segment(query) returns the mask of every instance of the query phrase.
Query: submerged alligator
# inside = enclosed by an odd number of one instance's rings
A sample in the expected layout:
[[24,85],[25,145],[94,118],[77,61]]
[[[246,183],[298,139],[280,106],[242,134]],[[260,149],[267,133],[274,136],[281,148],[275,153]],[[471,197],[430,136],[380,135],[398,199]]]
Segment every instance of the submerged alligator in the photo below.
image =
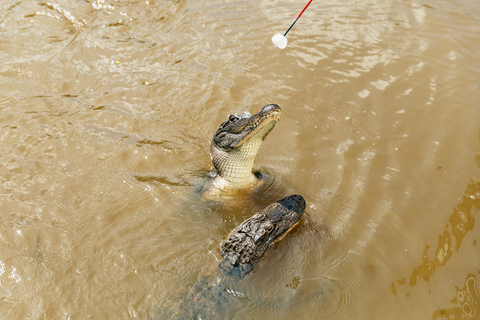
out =
[[235,115],[230,115],[228,120],[222,123],[216,132],[211,143],[210,151],[212,162],[216,170],[215,177],[203,187],[202,193],[208,195],[225,195],[237,193],[241,190],[250,190],[258,186],[262,181],[260,175],[256,174],[252,172],[253,164],[258,151],[262,143],[266,137],[279,121],[281,110],[279,106],[274,104],[270,104],[263,107],[259,113],[252,115],[246,111],[241,116]]
[[192,286],[186,296],[180,302],[167,306],[168,310],[162,309],[157,316],[162,319],[226,319],[222,312],[229,308],[225,303],[229,294],[227,290],[232,282],[241,279],[253,271],[258,262],[270,254],[276,243],[282,239],[299,221],[305,209],[305,201],[303,197],[298,195],[292,195],[270,205],[263,210],[243,222],[230,233],[221,247],[222,260],[214,273]]

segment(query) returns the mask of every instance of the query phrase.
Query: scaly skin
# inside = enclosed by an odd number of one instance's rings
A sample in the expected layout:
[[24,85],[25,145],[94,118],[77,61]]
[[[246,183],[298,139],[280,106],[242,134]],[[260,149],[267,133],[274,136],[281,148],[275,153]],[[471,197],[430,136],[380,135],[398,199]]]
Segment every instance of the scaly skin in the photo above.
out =
[[263,210],[243,222],[231,232],[221,247],[222,259],[216,272],[204,278],[192,286],[185,297],[178,302],[167,305],[158,314],[158,319],[225,319],[225,312],[228,312],[228,300],[232,298],[227,290],[232,282],[244,277],[254,270],[259,261],[265,259],[272,251],[276,243],[282,239],[299,221],[305,209],[305,200],[300,195],[292,195],[270,205]]
[[252,115],[246,112],[242,116],[230,115],[229,120],[222,123],[213,138],[210,149],[212,162],[216,170],[216,177],[204,188],[203,192],[208,195],[219,195],[232,194],[251,189],[259,183],[259,179],[252,171],[255,158],[262,143],[266,137],[279,121],[281,110],[277,105],[272,104],[264,106],[259,113]]

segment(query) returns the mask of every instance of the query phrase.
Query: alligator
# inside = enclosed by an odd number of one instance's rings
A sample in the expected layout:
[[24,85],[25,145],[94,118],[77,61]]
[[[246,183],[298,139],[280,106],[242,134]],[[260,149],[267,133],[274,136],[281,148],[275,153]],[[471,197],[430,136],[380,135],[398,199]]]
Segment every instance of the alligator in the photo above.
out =
[[240,192],[240,190],[249,191],[260,185],[262,181],[260,174],[252,172],[253,164],[258,151],[262,143],[266,137],[279,121],[281,110],[279,106],[274,104],[270,104],[263,107],[261,111],[256,114],[252,115],[248,112],[244,112],[241,116],[235,115],[230,115],[228,120],[222,123],[214,135],[210,149],[211,159],[215,169],[213,179],[203,187],[202,193],[211,196],[234,194]]
[[222,259],[216,271],[195,284],[191,287],[186,295],[178,302],[166,306],[155,316],[159,319],[225,319],[225,312],[229,309],[228,304],[230,293],[229,287],[236,281],[243,278],[254,270],[258,263],[271,253],[274,247],[299,221],[305,209],[305,199],[299,195],[292,195],[269,205],[262,211],[249,218],[232,230],[221,246]]

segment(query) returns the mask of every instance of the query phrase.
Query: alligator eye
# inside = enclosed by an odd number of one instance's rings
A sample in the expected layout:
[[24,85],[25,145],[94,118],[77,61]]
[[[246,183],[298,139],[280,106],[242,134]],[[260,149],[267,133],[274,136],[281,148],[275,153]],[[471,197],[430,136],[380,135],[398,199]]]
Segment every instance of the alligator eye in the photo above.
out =
[[231,122],[235,122],[234,121],[238,120],[238,117],[234,115],[230,115],[229,117],[229,121]]

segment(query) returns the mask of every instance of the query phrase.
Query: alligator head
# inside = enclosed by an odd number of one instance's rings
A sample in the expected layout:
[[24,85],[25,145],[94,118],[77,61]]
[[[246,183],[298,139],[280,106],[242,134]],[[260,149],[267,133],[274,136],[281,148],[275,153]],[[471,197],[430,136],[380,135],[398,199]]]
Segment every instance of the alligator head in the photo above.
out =
[[305,201],[303,197],[299,195],[292,195],[270,205],[260,212],[245,221],[234,229],[223,244],[221,250],[223,258],[219,266],[222,271],[229,273],[233,270],[237,270],[234,274],[242,277],[251,272],[254,268],[256,263],[266,257],[274,247],[276,243],[282,239],[299,221],[305,209]]
[[220,189],[229,188],[238,189],[247,188],[253,185],[256,181],[256,177],[252,171],[254,160],[263,141],[279,120],[281,111],[280,107],[274,104],[264,106],[259,113],[252,115],[246,112],[240,116],[236,115],[230,115],[229,119],[221,124],[214,136],[211,145],[211,158],[218,175],[216,181],[216,186]]

